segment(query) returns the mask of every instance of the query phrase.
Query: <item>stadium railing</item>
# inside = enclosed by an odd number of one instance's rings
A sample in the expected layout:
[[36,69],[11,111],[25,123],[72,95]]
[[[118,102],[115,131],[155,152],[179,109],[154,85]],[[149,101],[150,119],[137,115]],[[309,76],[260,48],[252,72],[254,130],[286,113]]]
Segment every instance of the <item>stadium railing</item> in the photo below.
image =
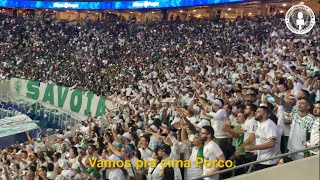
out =
[[215,175],[224,173],[236,170],[242,168],[248,167],[249,165],[249,168],[246,174],[248,174],[252,172],[252,169],[255,164],[259,164],[259,163],[267,161],[276,159],[281,158],[295,154],[304,152],[308,152],[308,151],[316,149],[320,149],[320,145],[318,145],[316,146],[310,147],[300,150],[293,152],[291,152],[283,154],[270,158],[269,158],[262,160],[252,162],[248,163],[232,168],[227,169],[220,171],[207,175],[202,176],[192,179],[193,180],[200,180],[205,178],[214,176]]

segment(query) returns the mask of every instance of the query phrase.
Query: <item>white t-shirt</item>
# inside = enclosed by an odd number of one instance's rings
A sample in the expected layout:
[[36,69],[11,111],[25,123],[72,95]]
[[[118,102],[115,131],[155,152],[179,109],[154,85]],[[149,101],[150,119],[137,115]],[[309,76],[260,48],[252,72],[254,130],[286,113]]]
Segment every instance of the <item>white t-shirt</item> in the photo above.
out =
[[320,101],[320,90],[319,89],[315,91],[316,96],[315,101]]
[[[319,145],[320,137],[319,139],[320,133],[320,118],[316,118],[311,129],[310,138],[310,142],[311,146],[314,146]],[[311,151],[314,153],[315,154],[319,154],[319,149],[315,149]]]
[[225,133],[222,129],[224,126],[224,120],[228,117],[227,112],[223,109],[219,109],[215,114],[214,112],[213,118],[211,120],[211,126],[213,127],[215,134],[214,133],[215,138],[226,138],[228,137],[227,133]]
[[303,149],[306,147],[302,144],[307,140],[307,131],[310,131],[314,121],[315,121],[316,117],[311,114],[309,114],[303,117],[301,117],[297,110],[293,110],[291,114],[293,119],[291,126],[290,134],[288,142],[288,148],[290,152],[292,152]]
[[88,160],[89,156],[90,155],[86,155],[82,160],[82,164],[87,168],[89,167],[86,162]]
[[147,149],[139,148],[139,150],[141,154],[141,158],[144,160],[150,159],[152,157],[152,153],[154,153],[150,150],[152,149],[146,148]]
[[83,134],[88,134],[88,132],[89,126],[85,127],[86,126],[82,126],[81,125],[80,130]]
[[[276,156],[280,154],[280,148],[281,134],[279,129],[275,123],[271,120],[269,119],[261,123],[259,121],[258,124],[258,129],[257,129],[255,134],[256,138],[256,145],[260,145],[265,143],[269,140],[272,139],[276,139],[276,143],[275,143],[274,147],[268,149],[262,150],[257,150],[257,161],[262,160]],[[262,162],[259,164],[270,165],[274,165],[278,163],[280,159],[273,159],[275,160],[264,161],[266,162]]]
[[136,169],[135,165],[136,167],[136,161],[139,160],[135,157],[134,157],[130,159],[131,165],[131,167],[127,168],[125,168],[127,171],[130,177],[134,177],[136,174],[137,173]]
[[116,168],[111,170],[110,169],[108,179],[111,180],[124,180],[125,178],[125,177],[122,170],[118,168]]
[[180,147],[179,143],[175,138],[171,138],[171,142],[174,144],[171,146],[171,150],[170,159],[177,160],[181,159],[180,158]]
[[[220,156],[224,154],[223,153],[219,146],[213,141],[210,141],[209,143],[204,146],[204,152],[203,150],[204,156],[204,160],[210,160],[212,162],[214,160],[218,160],[219,155]],[[204,165],[203,170],[203,174],[205,174],[213,170],[215,167],[206,168]],[[219,180],[219,175],[217,175],[207,178],[204,179],[206,180]],[[215,171],[218,172],[219,170]]]
[[57,176],[57,174],[53,171],[48,171],[47,174],[47,178],[50,180],[52,180],[56,178]]
[[196,149],[196,147],[193,147],[192,150],[190,158],[190,168],[187,168],[187,180],[190,180],[201,176],[203,171],[203,166],[200,166],[200,164],[197,168],[196,166],[196,162],[197,154],[199,150],[200,149]]
[[180,152],[180,153],[184,155],[180,156],[182,157],[180,158],[185,160],[190,158],[190,146],[180,141],[179,140]]
[[277,124],[280,129],[280,132],[285,136],[289,136],[290,134],[290,124],[285,124],[285,121],[290,119],[291,117],[291,113],[286,113],[284,110],[284,108],[281,104],[279,107],[278,105],[278,110],[277,114],[278,120],[278,124]]
[[55,179],[56,180],[60,180],[62,175],[60,174],[61,175],[57,175]]
[[[243,126],[245,131],[244,134],[244,140],[245,142],[248,138],[250,134],[251,133],[255,133],[257,129],[258,125],[258,123],[254,118],[254,117],[250,119],[246,119],[246,121],[245,121]],[[254,140],[251,145],[255,145],[255,140]]]
[[[181,156],[180,158],[184,160],[188,160],[190,157],[190,152],[191,154],[190,150],[190,146],[182,142],[179,142]],[[184,172],[182,173],[184,173],[184,177],[187,177],[187,172],[188,168],[184,168]]]
[[193,116],[191,117],[187,117],[187,118],[191,123],[195,125],[196,123],[200,121],[200,120],[197,116]]
[[292,84],[294,84],[293,93],[295,96],[298,96],[298,94],[303,87],[303,85],[299,82],[295,83]]
[[161,163],[159,163],[153,171],[153,168],[149,168],[149,173],[151,173],[152,171],[151,178],[153,180],[160,180],[163,178],[160,176],[160,172],[162,168],[161,165]]

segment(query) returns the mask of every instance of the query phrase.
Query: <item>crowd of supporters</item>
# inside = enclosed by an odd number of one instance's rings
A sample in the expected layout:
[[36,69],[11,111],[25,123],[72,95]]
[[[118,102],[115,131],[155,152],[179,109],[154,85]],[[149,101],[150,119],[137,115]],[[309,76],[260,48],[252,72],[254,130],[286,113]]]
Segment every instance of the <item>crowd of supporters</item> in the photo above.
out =
[[[110,100],[116,108],[108,109],[104,117],[90,117],[81,123],[80,128],[69,128],[57,131],[51,136],[45,134],[38,138],[31,137],[26,133],[29,141],[1,151],[1,179],[55,179],[59,180],[98,179],[123,180],[127,179],[178,180],[183,179],[187,180],[214,173],[222,169],[217,167],[196,166],[196,159],[201,158],[205,160],[231,160],[237,165],[273,157],[282,153],[293,152],[311,146],[319,145],[320,89],[319,63],[320,59],[320,30],[318,26],[305,35],[295,35],[287,29],[282,14],[271,17],[239,18],[232,21],[222,19],[182,22],[150,22],[143,24],[116,22],[67,22],[42,19],[18,19],[0,16],[0,72],[2,77],[17,77],[70,87],[93,92]],[[117,161],[131,160],[131,168],[89,166],[92,158]],[[161,167],[160,160],[190,160],[191,168]],[[213,176],[205,179],[219,180],[244,173],[249,169],[244,168],[231,172]],[[281,159],[286,162],[318,154],[318,149],[305,153],[297,154]],[[255,165],[254,171],[278,165],[280,159],[274,159]],[[148,164],[140,169],[135,166],[137,160],[154,160],[158,163],[153,168]]]

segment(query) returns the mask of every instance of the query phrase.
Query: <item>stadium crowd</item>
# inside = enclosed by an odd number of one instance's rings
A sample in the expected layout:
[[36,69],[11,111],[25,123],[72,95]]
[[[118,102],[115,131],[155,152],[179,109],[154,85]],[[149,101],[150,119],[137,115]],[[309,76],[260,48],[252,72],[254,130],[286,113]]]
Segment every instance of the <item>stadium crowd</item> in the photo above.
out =
[[[93,92],[114,102],[115,109],[108,109],[104,117],[91,117],[81,122],[80,129],[68,127],[64,130],[56,131],[54,136],[43,135],[38,138],[31,137],[27,131],[28,141],[17,146],[1,150],[1,179],[47,179],[51,180],[104,179],[117,180],[134,179],[171,180],[190,179],[214,173],[222,169],[217,167],[196,166],[196,158],[207,160],[231,160],[237,165],[273,157],[282,153],[293,152],[311,146],[319,145],[320,91],[319,64],[320,58],[319,27],[304,35],[296,35],[287,30],[282,14],[271,17],[239,18],[233,21],[221,19],[183,22],[150,22],[143,24],[116,22],[68,22],[39,19],[17,19],[0,16],[0,71],[4,77],[17,77],[55,84]],[[119,161],[130,160],[133,167],[90,167],[91,158]],[[190,160],[191,168],[161,167],[160,160]],[[215,176],[206,179],[218,180],[245,173],[249,169],[245,168]],[[281,159],[286,162],[318,154],[318,149],[307,153],[297,154]],[[280,159],[274,159],[255,165],[254,171],[278,165]],[[137,169],[135,161],[152,159],[158,162],[155,168],[148,165]]]

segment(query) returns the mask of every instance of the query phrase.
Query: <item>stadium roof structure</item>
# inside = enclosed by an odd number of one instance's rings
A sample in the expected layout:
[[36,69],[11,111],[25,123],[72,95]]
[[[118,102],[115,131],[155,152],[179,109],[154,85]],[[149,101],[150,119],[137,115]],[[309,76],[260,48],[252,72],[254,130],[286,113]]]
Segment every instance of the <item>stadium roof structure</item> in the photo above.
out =
[[182,7],[199,6],[219,4],[241,2],[245,2],[249,0],[178,0],[174,1],[170,0],[159,0],[137,1],[98,1],[100,2],[94,1],[88,1],[84,2],[74,1],[63,2],[59,1],[49,1],[41,0],[43,1],[17,0],[2,0],[0,3],[0,7],[24,8],[45,9],[53,9],[76,10],[114,10],[137,9],[172,8]]

